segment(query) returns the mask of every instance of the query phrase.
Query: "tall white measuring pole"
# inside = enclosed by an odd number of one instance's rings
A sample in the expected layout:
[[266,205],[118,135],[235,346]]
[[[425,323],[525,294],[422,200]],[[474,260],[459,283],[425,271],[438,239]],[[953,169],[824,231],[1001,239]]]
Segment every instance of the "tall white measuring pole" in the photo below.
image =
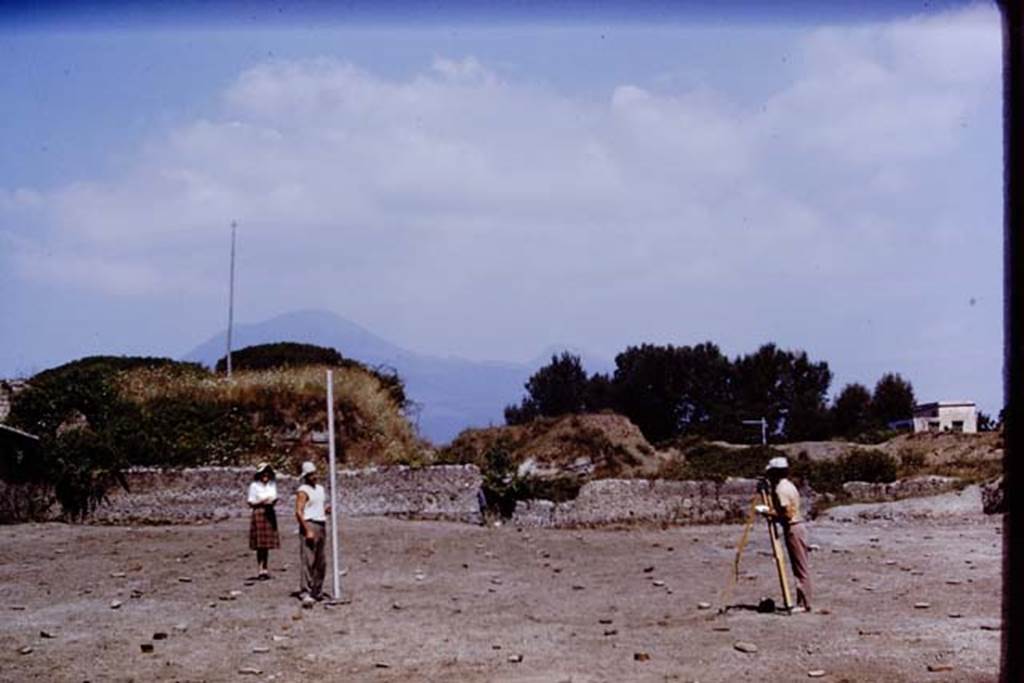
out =
[[332,555],[333,595],[335,600],[340,600],[341,596],[337,515],[338,515],[336,473],[333,384],[333,374],[332,370],[327,370],[327,406],[329,450],[330,492],[331,500],[331,539]]

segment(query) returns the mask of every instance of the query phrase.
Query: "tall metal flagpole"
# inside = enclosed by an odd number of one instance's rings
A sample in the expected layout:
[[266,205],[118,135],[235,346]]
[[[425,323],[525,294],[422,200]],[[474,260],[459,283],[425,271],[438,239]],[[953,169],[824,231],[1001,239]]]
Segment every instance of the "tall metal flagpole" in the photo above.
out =
[[226,362],[226,374],[229,379],[232,375],[232,344],[233,310],[235,263],[236,221],[231,221],[231,228],[230,276],[229,283],[229,307],[228,316]]
[[328,425],[329,453],[330,490],[331,500],[331,539],[332,555],[333,595],[335,600],[340,600],[341,596],[339,566],[339,548],[338,541],[336,467],[334,416],[333,380],[333,374],[332,370],[327,370],[327,403]]

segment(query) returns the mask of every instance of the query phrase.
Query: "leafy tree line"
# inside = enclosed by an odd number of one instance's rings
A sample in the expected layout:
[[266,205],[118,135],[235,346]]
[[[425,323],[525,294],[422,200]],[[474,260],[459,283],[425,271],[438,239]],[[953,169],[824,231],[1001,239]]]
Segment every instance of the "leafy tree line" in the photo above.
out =
[[878,380],[873,392],[858,383],[846,385],[831,405],[827,396],[833,376],[826,362],[813,362],[804,351],[784,350],[769,342],[755,352],[729,359],[711,341],[693,346],[651,345],[632,346],[616,356],[614,373],[586,375],[578,356],[563,351],[528,379],[525,385],[527,396],[518,404],[504,409],[507,424],[521,424],[536,418],[610,410],[630,418],[651,442],[664,442],[678,437],[694,436],[738,442],[749,441],[758,430],[742,421],[765,419],[770,436],[787,441],[826,439],[836,435],[851,438],[885,430],[891,422],[910,418],[915,401],[912,385],[896,373],[888,373]]

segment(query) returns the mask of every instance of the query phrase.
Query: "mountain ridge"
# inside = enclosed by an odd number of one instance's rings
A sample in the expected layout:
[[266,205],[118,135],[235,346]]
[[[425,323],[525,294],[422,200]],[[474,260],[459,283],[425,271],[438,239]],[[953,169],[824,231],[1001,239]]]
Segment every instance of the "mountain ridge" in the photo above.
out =
[[[392,367],[405,382],[406,394],[416,407],[411,416],[423,436],[437,444],[447,443],[467,427],[485,427],[504,424],[504,407],[521,400],[525,393],[524,384],[539,367],[549,361],[555,347],[551,345],[533,361],[525,363],[497,360],[475,361],[453,356],[437,356],[415,352],[388,341],[356,323],[332,312],[318,309],[303,309],[281,314],[260,322],[236,324],[233,329],[232,346],[237,349],[252,345],[288,341],[333,347],[346,357],[370,365]],[[198,362],[211,367],[226,353],[226,331],[220,331],[182,356],[182,360]]]

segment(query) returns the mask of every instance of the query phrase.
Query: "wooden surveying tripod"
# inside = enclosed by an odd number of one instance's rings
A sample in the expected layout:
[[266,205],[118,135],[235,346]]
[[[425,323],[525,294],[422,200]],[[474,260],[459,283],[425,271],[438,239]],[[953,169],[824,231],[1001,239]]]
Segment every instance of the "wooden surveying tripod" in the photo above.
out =
[[[722,606],[718,613],[723,613],[728,610],[734,587],[738,578],[741,558],[748,539],[749,533],[756,521],[758,510],[762,505],[770,511],[774,510],[769,492],[769,483],[763,480],[758,482],[757,494],[751,501],[750,514],[737,547],[730,579],[722,595]],[[782,552],[774,522],[769,515],[767,520],[774,562],[779,579],[783,595],[784,606],[787,611],[792,609],[793,603],[788,584]]]
[[[788,611],[794,607],[788,583],[783,555],[777,531],[773,517],[769,516],[767,522],[772,548],[772,554],[778,575],[783,596],[784,608]],[[759,482],[758,489],[763,505],[774,511],[767,486],[762,486]]]

